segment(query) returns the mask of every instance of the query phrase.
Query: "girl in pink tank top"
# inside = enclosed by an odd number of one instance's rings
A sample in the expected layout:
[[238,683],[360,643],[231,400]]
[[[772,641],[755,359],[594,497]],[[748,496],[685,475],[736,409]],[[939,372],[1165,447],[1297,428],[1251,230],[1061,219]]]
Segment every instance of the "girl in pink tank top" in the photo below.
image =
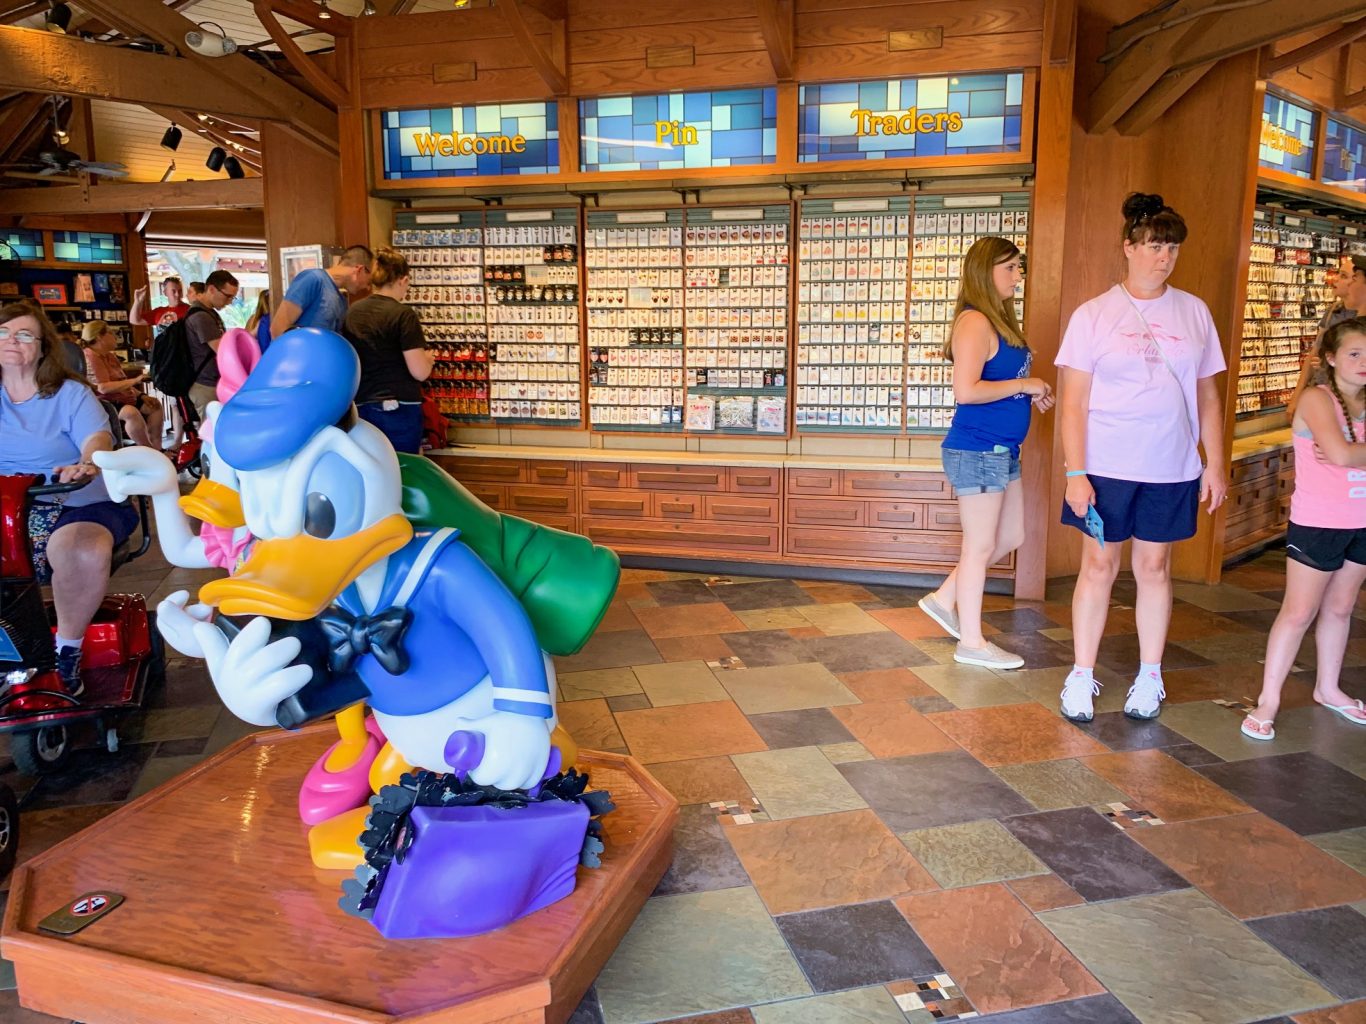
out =
[[1366,318],[1352,318],[1332,327],[1322,335],[1318,354],[1327,381],[1305,391],[1295,411],[1292,427],[1295,458],[1295,481],[1287,539],[1286,586],[1282,606],[1268,636],[1263,685],[1257,708],[1242,721],[1241,732],[1253,740],[1275,739],[1274,721],[1284,684],[1309,624],[1317,618],[1315,700],[1326,709],[1357,725],[1366,725],[1366,705],[1342,692],[1339,678],[1358,594],[1366,577],[1366,404]]

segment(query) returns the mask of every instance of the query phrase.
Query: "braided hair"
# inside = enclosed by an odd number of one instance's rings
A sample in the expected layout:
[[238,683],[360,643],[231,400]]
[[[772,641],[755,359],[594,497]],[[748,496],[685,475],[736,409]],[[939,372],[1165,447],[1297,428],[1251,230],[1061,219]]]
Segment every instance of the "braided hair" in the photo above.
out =
[[1322,376],[1342,411],[1345,423],[1344,436],[1350,442],[1357,442],[1355,427],[1347,402],[1339,387],[1334,367],[1327,362],[1327,356],[1336,354],[1347,335],[1356,333],[1366,337],[1366,317],[1359,316],[1342,321],[1325,331],[1320,340],[1317,354]]
[[1186,223],[1180,214],[1166,204],[1161,195],[1133,192],[1125,200],[1121,209],[1124,219],[1123,239],[1132,244],[1137,245],[1153,241],[1164,244],[1172,243],[1179,244],[1185,241],[1188,231]]

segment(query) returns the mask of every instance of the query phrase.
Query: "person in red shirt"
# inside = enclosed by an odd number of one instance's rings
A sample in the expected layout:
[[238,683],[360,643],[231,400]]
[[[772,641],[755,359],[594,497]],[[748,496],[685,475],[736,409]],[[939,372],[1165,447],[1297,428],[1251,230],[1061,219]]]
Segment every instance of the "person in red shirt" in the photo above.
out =
[[139,390],[139,386],[146,378],[146,372],[130,377],[114,352],[118,339],[103,320],[87,322],[82,330],[89,383],[101,399],[117,407],[120,420],[127,434],[136,444],[159,450],[164,418],[160,403]]
[[147,309],[148,290],[145,286],[136,289],[128,321],[137,326],[150,326],[160,329],[184,317],[188,313],[189,305],[184,301],[182,281],[177,277],[168,277],[161,282],[161,290],[166,304],[153,308]]

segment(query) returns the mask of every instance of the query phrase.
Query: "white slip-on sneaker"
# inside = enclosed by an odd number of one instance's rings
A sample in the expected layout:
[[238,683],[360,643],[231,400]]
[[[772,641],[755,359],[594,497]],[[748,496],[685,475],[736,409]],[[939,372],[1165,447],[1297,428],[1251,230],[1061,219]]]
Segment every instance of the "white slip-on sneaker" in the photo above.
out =
[[1094,697],[1099,694],[1101,686],[1093,677],[1074,671],[1068,675],[1061,693],[1061,703],[1060,710],[1063,717],[1075,722],[1091,722],[1094,718]]
[[1161,709],[1161,700],[1166,697],[1161,676],[1154,671],[1137,676],[1128,693],[1123,713],[1128,717],[1138,720],[1152,720],[1159,716]]
[[1016,669],[1024,666],[1024,658],[1005,650],[987,640],[983,648],[968,648],[961,642],[956,645],[954,656],[955,662],[992,669]]

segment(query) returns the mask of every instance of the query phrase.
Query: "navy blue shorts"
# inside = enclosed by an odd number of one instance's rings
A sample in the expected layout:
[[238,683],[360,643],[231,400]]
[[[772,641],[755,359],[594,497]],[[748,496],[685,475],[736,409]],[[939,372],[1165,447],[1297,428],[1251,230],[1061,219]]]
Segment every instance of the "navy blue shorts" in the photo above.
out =
[[401,402],[397,410],[385,411],[382,407],[382,401],[357,404],[357,410],[360,417],[378,428],[388,437],[396,452],[420,454],[423,436],[421,403]]
[[[1199,504],[1200,479],[1177,483],[1146,483],[1089,475],[1089,479],[1095,492],[1095,508],[1103,521],[1105,541],[1119,543],[1131,538],[1156,543],[1176,542],[1195,536]],[[1061,519],[1062,524],[1073,526],[1089,536],[1084,519],[1076,516],[1064,501]]]
[[51,570],[45,553],[51,536],[60,528],[71,523],[90,522],[102,526],[111,534],[115,549],[129,538],[140,520],[137,511],[126,503],[103,501],[81,506],[68,507],[52,503],[36,501],[30,505],[29,529],[35,575],[40,583],[50,582]]

